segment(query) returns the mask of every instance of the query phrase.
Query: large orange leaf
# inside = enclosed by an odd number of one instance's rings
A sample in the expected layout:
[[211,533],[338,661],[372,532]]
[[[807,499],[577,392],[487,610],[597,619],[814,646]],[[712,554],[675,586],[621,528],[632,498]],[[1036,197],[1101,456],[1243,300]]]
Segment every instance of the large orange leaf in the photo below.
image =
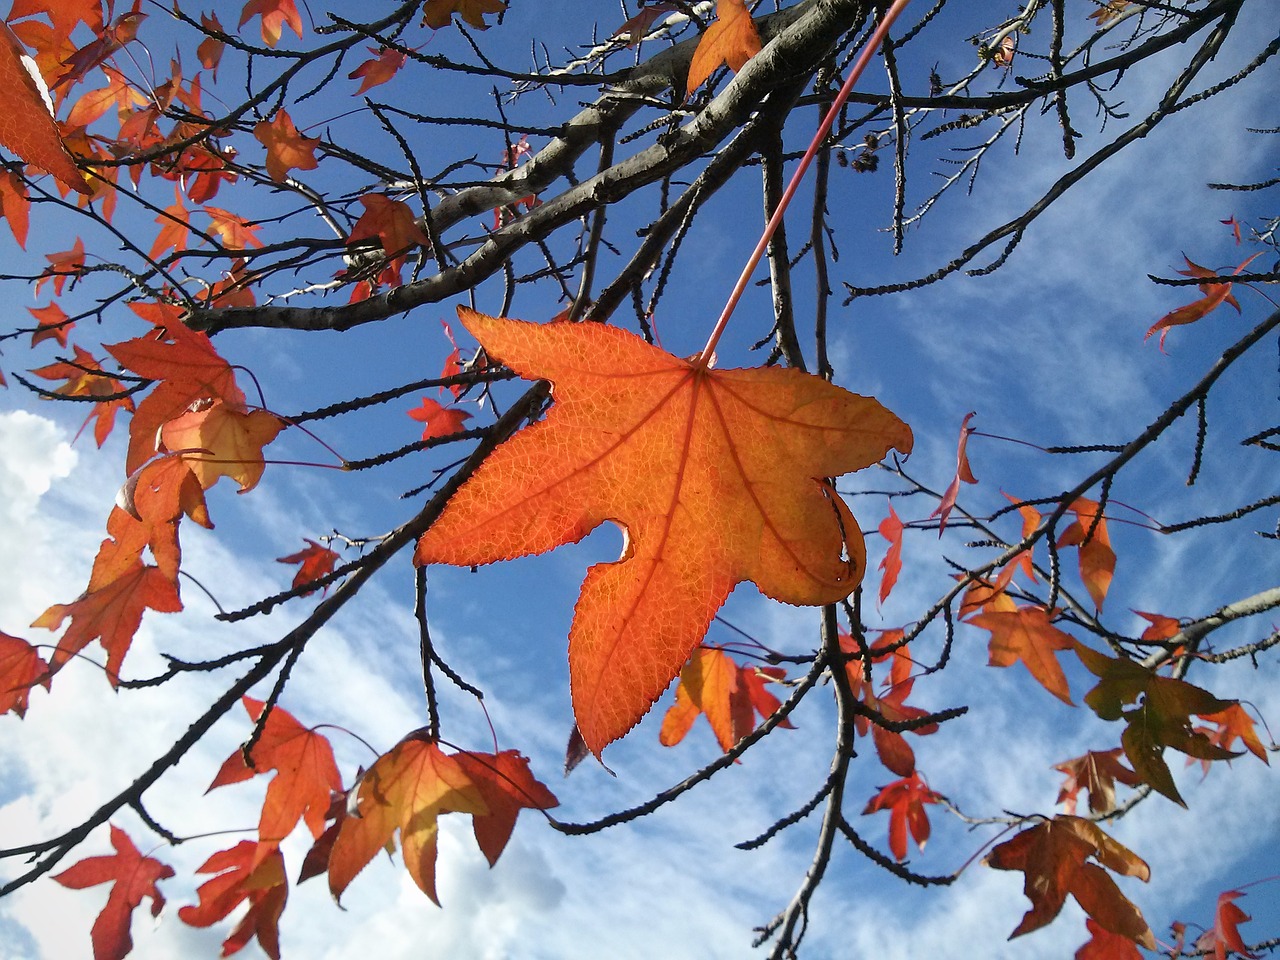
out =
[[0,23],[0,144],[11,150],[25,161],[51,174],[65,185],[85,194],[93,193],[63,143],[53,113],[52,105],[42,80],[37,81],[38,72],[18,39],[6,23]]
[[288,890],[282,855],[275,845],[243,840],[232,848],[214,853],[196,872],[215,875],[198,888],[199,904],[183,906],[179,911],[180,920],[192,926],[205,927],[222,920],[242,903],[248,901],[249,909],[223,944],[222,957],[230,956],[244,947],[250,938],[256,937],[264,952],[274,960],[280,959],[278,923],[286,903]]
[[272,180],[281,183],[287,179],[289,170],[294,169],[308,170],[317,168],[318,162],[313,154],[321,139],[306,137],[298,131],[287,111],[281,109],[272,120],[262,120],[254,126],[253,134],[267,149],[266,168]]
[[1155,950],[1155,939],[1138,909],[1124,896],[1103,867],[1117,873],[1147,881],[1150,873],[1147,863],[1103,832],[1096,824],[1080,818],[1061,815],[1025,830],[993,849],[983,862],[996,869],[1021,871],[1025,874],[1024,893],[1033,904],[1010,938],[1044,927],[1058,915],[1068,894],[1075,898],[1084,911],[1104,928]]
[[411,208],[404,201],[395,200],[382,194],[370,193],[359,198],[366,211],[356,222],[346,243],[350,244],[369,239],[378,239],[384,251],[391,257],[400,254],[414,246],[429,246],[429,239],[418,225]]
[[267,410],[241,410],[220,400],[198,402],[187,412],[165,423],[160,429],[160,440],[164,450],[180,453],[190,466],[203,488],[208,489],[222,476],[227,476],[239,483],[242,494],[257,485],[265,468],[262,450],[284,427],[284,422]]
[[345,818],[329,857],[330,890],[337,900],[351,881],[377,853],[389,844],[398,829],[405,867],[419,888],[438,904],[434,880],[439,815],[452,811],[484,816],[492,813],[482,794],[456,756],[445,755],[434,740],[412,733],[374,763],[359,781],[354,814]]
[[[265,856],[267,847],[281,843],[293,831],[299,820],[304,820],[314,838],[324,831],[325,813],[329,809],[331,793],[341,792],[341,780],[330,743],[325,736],[303,726],[288,712],[277,706],[269,714],[260,736],[251,751],[252,767],[246,765],[242,750],[237,749],[224,763],[208,789],[246,780],[273,769],[276,773],[268,786],[259,824],[260,851],[255,856],[255,867]],[[256,723],[263,712],[264,702],[245,696],[242,702],[251,719]]]
[[289,26],[300,39],[304,30],[300,15],[293,0],[249,0],[243,8],[240,21],[241,28],[254,16],[261,16],[261,34],[264,42],[273,49],[280,40],[285,24]]
[[691,59],[687,82],[687,96],[691,96],[720,64],[726,64],[735,72],[740,70],[750,58],[761,50],[761,42],[752,18],[746,8],[744,0],[717,0],[717,19],[704,33]]
[[1076,643],[1072,637],[1052,625],[1048,613],[1041,607],[1026,606],[1010,611],[988,611],[970,617],[968,622],[992,632],[989,648],[989,666],[1008,667],[1021,660],[1039,683],[1065,703],[1072,705],[1067,679],[1055,656],[1056,652],[1073,649]]
[[527,428],[498,448],[454,497],[419,542],[415,562],[473,565],[538,553],[581,539],[607,519],[625,528],[625,545],[619,562],[594,565],[587,573],[570,633],[570,671],[575,718],[585,743],[595,755],[633,727],[678,674],[736,583],[750,579],[769,597],[793,604],[828,604],[847,597],[864,575],[865,553],[860,530],[844,502],[823,479],[872,465],[893,448],[907,453],[913,444],[910,428],[882,406],[801,371],[776,368],[716,371],[666,353],[624,330],[597,324],[536,324],[490,317],[459,307],[459,318],[492,355],[526,378],[552,380],[555,404],[546,420]]
[[166,901],[156,885],[158,881],[174,876],[173,868],[153,858],[143,856],[125,832],[113,824],[110,828],[111,842],[116,854],[85,858],[52,878],[67,888],[80,889],[105,883],[113,883],[106,905],[95,920],[91,932],[95,960],[120,960],[132,950],[130,927],[133,911],[147,896],[152,899],[152,917],[160,916]]

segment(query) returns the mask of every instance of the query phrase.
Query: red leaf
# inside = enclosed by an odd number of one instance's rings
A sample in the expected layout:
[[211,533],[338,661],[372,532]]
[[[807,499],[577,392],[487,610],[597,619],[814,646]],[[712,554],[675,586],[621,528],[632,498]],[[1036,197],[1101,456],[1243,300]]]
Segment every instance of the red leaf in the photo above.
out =
[[244,901],[248,901],[249,909],[223,944],[222,957],[239,952],[255,935],[263,951],[274,960],[280,959],[278,923],[286,903],[288,890],[282,855],[274,845],[245,840],[232,848],[214,853],[196,872],[216,875],[198,888],[199,904],[184,906],[179,910],[179,918],[191,926],[206,927],[225,918]]
[[972,473],[967,455],[967,441],[973,430],[967,425],[976,412],[970,411],[963,419],[958,443],[957,466],[956,473],[946,489],[935,511],[930,516],[939,516],[939,537],[943,533],[950,513],[954,507],[961,482],[975,485],[977,481]]
[[348,246],[367,239],[378,239],[384,251],[390,256],[397,256],[416,246],[429,246],[429,239],[417,224],[411,208],[402,201],[394,200],[384,195],[370,193],[359,198],[366,211],[355,224],[347,240]]
[[61,347],[67,346],[67,338],[70,331],[75,324],[55,301],[42,308],[26,308],[38,322],[38,327],[32,334],[31,347],[47,339],[55,339]]
[[0,143],[15,153],[25,161],[51,174],[63,184],[85,195],[93,193],[62,141],[49,96],[38,70],[7,23],[0,23]]
[[[784,680],[785,674],[781,669],[739,665],[721,649],[699,647],[680,673],[675,702],[665,715],[659,736],[660,744],[670,747],[682,741],[699,714],[705,715],[721,748],[726,752],[754,729],[756,710],[766,719],[779,707],[779,701],[765,689],[765,682]],[[790,722],[781,724],[790,728]]]
[[319,166],[314,153],[321,139],[303,136],[297,129],[287,111],[281,109],[271,121],[263,120],[255,125],[253,134],[267,149],[266,169],[271,179],[278,183],[284,183],[292,169],[311,170]]
[[879,590],[879,603],[883,603],[893,589],[901,570],[901,555],[904,526],[890,502],[888,517],[879,524],[878,532],[889,541],[889,548],[879,566],[883,573]]
[[[1196,322],[1225,302],[1229,304],[1239,312],[1241,308],[1231,292],[1233,284],[1229,283],[1199,284],[1202,298],[1173,311],[1163,317],[1146,332],[1144,341],[1157,331],[1161,331],[1159,346],[1163,353],[1165,337],[1172,326]],[[1183,255],[1189,269],[1177,271],[1182,275],[1197,277],[1215,277],[1217,273],[1191,261]],[[1236,276],[1262,253],[1258,252],[1246,259],[1231,272]]]
[[407,60],[407,54],[389,47],[379,49],[371,47],[368,52],[375,54],[375,58],[364,62],[348,75],[349,79],[361,78],[362,82],[354,95],[361,94],[373,87],[387,82],[402,68]]
[[[294,589],[321,578],[332,572],[339,557],[337,553],[309,539],[303,538],[309,546],[303,550],[285,557],[278,558],[277,562],[289,564],[297,563],[302,565],[295,575],[292,584]],[[302,595],[306,595],[315,591],[307,591]]]
[[67,888],[80,889],[105,883],[113,883],[106,905],[95,920],[91,932],[95,960],[120,960],[132,950],[130,924],[133,910],[148,896],[152,899],[151,915],[158,917],[165,904],[165,899],[158,889],[157,882],[174,876],[174,869],[156,859],[142,856],[127,834],[113,824],[110,828],[111,842],[116,854],[86,858],[52,878]]
[[0,714],[12,711],[20,717],[24,717],[32,687],[39,684],[49,689],[51,680],[49,668],[34,646],[19,638],[0,631]]
[[1093,937],[1074,954],[1075,960],[1143,960],[1134,940],[1126,936],[1110,932],[1091,917],[1086,917],[1086,927]]
[[448,436],[461,431],[466,420],[471,419],[471,414],[454,408],[446,408],[428,397],[421,397],[421,406],[407,411],[410,417],[424,424],[422,440],[427,440],[436,437]]
[[249,0],[243,8],[239,25],[241,28],[254,16],[261,16],[261,33],[263,41],[270,47],[274,48],[281,38],[284,25],[288,25],[300,39],[303,32],[302,22],[293,0]]
[[906,860],[907,855],[907,831],[922,851],[930,835],[930,825],[924,805],[939,803],[939,796],[929,788],[917,771],[909,776],[879,789],[879,793],[869,802],[863,811],[863,815],[886,810],[890,812],[889,841],[890,850],[898,861]]
[[1207,951],[1211,950],[1215,960],[1225,960],[1229,951],[1251,960],[1257,960],[1258,955],[1249,951],[1243,941],[1238,930],[1238,924],[1252,920],[1234,901],[1245,894],[1239,890],[1230,890],[1219,895],[1216,908],[1213,928],[1205,932],[1196,942],[1196,949]]

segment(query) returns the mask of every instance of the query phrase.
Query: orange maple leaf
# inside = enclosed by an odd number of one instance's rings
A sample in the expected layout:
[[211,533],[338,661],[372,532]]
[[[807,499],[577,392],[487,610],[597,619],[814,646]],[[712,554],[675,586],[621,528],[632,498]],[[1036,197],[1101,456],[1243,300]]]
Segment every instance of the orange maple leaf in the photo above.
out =
[[1224,710],[1207,714],[1199,714],[1200,718],[1214,725],[1218,729],[1203,731],[1211,742],[1225,750],[1230,750],[1238,738],[1247,750],[1269,766],[1269,761],[1266,750],[1257,733],[1253,719],[1245,711],[1243,705],[1237,702],[1232,704]]
[[[296,589],[321,578],[332,572],[339,557],[337,553],[307,538],[303,538],[309,546],[303,550],[285,557],[277,558],[277,562],[289,564],[302,564],[293,579],[292,588]],[[304,592],[303,596],[315,592],[311,590]]]
[[56,296],[61,296],[67,280],[78,277],[84,266],[84,248],[82,239],[77,236],[71,249],[44,255],[50,264],[35,282],[35,295],[39,296],[42,288],[46,282],[52,281]]
[[[129,478],[117,496],[117,505],[108,520],[108,531],[118,542],[135,541],[149,546],[159,568],[164,575],[176,582],[180,558],[177,529],[181,519],[185,516],[208,529],[212,529],[203,490],[189,463],[175,455],[153,461]],[[137,524],[137,530],[128,528]]]
[[253,130],[254,137],[267,149],[266,168],[270,178],[279,184],[287,180],[290,169],[311,170],[319,166],[314,153],[321,139],[306,137],[298,131],[287,111],[281,109],[271,121],[263,120],[257,123]]
[[489,25],[484,20],[485,14],[497,14],[505,10],[507,5],[505,0],[426,0],[423,9],[423,24],[435,29],[439,29],[449,24],[454,13],[458,14],[471,26],[479,30],[487,30]]
[[938,803],[941,798],[927,786],[918,772],[913,771],[911,775],[879,789],[863,811],[863,816],[884,810],[890,812],[889,840],[890,850],[898,861],[904,861],[907,856],[907,832],[914,840],[922,852],[930,834],[930,825],[924,805]]
[[889,543],[889,547],[878,568],[883,572],[879,589],[878,600],[881,605],[885,601],[896,583],[902,567],[901,555],[904,526],[890,502],[888,517],[879,524],[878,531]]
[[848,508],[823,478],[870,466],[892,449],[911,450],[911,429],[873,399],[861,397],[800,371],[783,369],[715,370],[671,355],[620,329],[597,324],[536,324],[490,317],[459,307],[459,318],[488,351],[525,378],[552,380],[555,404],[547,417],[501,445],[457,493],[418,544],[414,562],[475,565],[542,552],[581,539],[606,519],[625,527],[625,546],[620,561],[589,568],[568,640],[574,714],[585,744],[595,755],[634,726],[677,675],[735,585],[749,579],[771,598],[794,604],[830,604],[846,597],[861,580],[866,564],[861,532]]
[[[197,48],[196,55],[203,67],[211,71],[214,79],[216,80],[219,64],[225,48],[225,42],[215,36],[206,35]],[[216,12],[209,14],[201,13],[201,26],[203,30],[226,34],[225,30],[218,19]]]
[[1070,508],[1077,518],[1060,536],[1057,546],[1079,546],[1078,562],[1081,578],[1097,608],[1100,612],[1114,575],[1116,556],[1110,542],[1106,519],[1101,513],[1098,502],[1080,497],[1072,503]]
[[28,188],[22,178],[12,171],[4,169],[0,171],[0,216],[7,220],[15,241],[24,249],[28,232],[30,203]]
[[422,440],[427,440],[436,437],[448,436],[461,431],[466,420],[471,418],[472,414],[453,408],[446,408],[428,397],[422,397],[420,406],[406,411],[411,418],[424,424]]
[[38,322],[38,328],[32,332],[31,347],[47,339],[55,339],[62,348],[67,345],[68,334],[75,324],[55,301],[42,308],[26,308]]
[[284,25],[288,25],[298,37],[302,38],[303,28],[301,18],[297,10],[294,0],[249,0],[243,8],[239,25],[241,29],[254,16],[261,16],[260,28],[263,41],[270,47],[274,48],[281,38]]
[[939,536],[943,534],[949,516],[955,505],[961,482],[973,484],[978,483],[972,472],[967,455],[967,441],[973,430],[968,423],[976,414],[971,410],[963,419],[958,443],[957,466],[956,472],[942,496],[937,507],[931,515],[939,517]]
[[232,848],[214,853],[195,872],[216,875],[198,888],[199,904],[179,908],[179,919],[192,926],[206,927],[222,920],[247,899],[250,908],[223,943],[222,956],[226,957],[241,950],[255,936],[264,952],[274,960],[280,959],[278,923],[286,903],[288,890],[283,858],[276,845],[244,840]]
[[1257,960],[1258,955],[1249,951],[1242,939],[1238,929],[1238,924],[1252,920],[1234,901],[1245,894],[1240,890],[1232,890],[1221,893],[1218,898],[1214,918],[1214,926],[1199,937],[1195,945],[1198,950],[1211,951],[1215,960],[1225,960],[1229,953],[1233,952],[1249,960]]
[[92,69],[102,64],[116,52],[135,39],[142,20],[146,19],[147,14],[134,10],[123,14],[99,32],[95,39],[63,60],[63,65],[68,68],[51,86],[52,90],[79,82]]
[[[785,679],[785,672],[779,668],[740,666],[721,649],[699,647],[680,673],[675,702],[665,715],[659,736],[660,744],[670,747],[682,741],[700,713],[706,716],[720,746],[726,752],[754,729],[756,712],[766,719],[780,706],[779,700],[765,689],[765,683]],[[782,726],[791,727],[789,721],[783,721]]]
[[185,207],[180,193],[175,189],[175,202],[164,209],[154,220],[162,226],[149,253],[150,259],[155,260],[169,250],[180,252],[186,249],[187,241],[190,231],[189,217],[190,211]]
[[239,482],[241,494],[257,485],[265,469],[262,447],[274,440],[285,424],[275,415],[263,409],[245,410],[218,400],[203,400],[195,402],[188,411],[162,425],[158,434],[161,451],[179,453],[190,466],[204,489],[209,489],[222,475]]
[[[179,612],[182,608],[176,584],[157,567],[144,565],[139,558],[125,563],[120,571],[112,569],[110,578],[91,578],[89,589],[75,602],[50,606],[32,625],[56,631],[68,616],[72,621],[59,643],[49,664],[54,673],[73,656],[95,639],[99,639],[107,654],[106,673],[113,686],[118,682],[119,669],[141,621],[144,610],[148,608],[161,612]],[[95,575],[101,564],[95,560]]]
[[389,256],[396,256],[415,246],[429,246],[429,239],[418,225],[411,208],[402,201],[394,200],[384,195],[370,193],[359,198],[366,211],[356,222],[347,241],[348,246],[363,240],[376,238]]
[[466,752],[456,754],[453,758],[462,770],[467,773],[487,808],[487,813],[473,813],[473,832],[479,847],[491,866],[496,863],[511,836],[521,809],[547,810],[558,805],[558,800],[545,785],[533,778],[528,759],[512,749],[495,755]]
[[1144,641],[1157,641],[1170,639],[1178,634],[1181,629],[1181,623],[1177,618],[1169,617],[1165,615],[1134,610],[1136,614],[1149,622],[1150,626],[1144,629],[1140,639]]
[[[247,765],[242,750],[236,750],[223,764],[208,789],[244,781],[273,769],[276,773],[268,786],[259,824],[260,850],[255,854],[254,867],[293,831],[299,820],[303,819],[314,838],[324,832],[325,812],[329,809],[331,794],[341,792],[341,780],[330,743],[325,736],[303,726],[287,711],[277,706],[270,711],[259,738],[251,749],[252,767]],[[256,723],[262,715],[264,702],[245,696],[242,702],[250,718]]]
[[[904,636],[901,630],[886,630],[869,648],[872,664],[881,662],[887,657],[891,659],[889,675],[883,682],[886,689],[877,695],[871,680],[871,668],[865,663],[859,643],[848,633],[842,630],[838,636],[841,652],[850,657],[846,665],[846,672],[853,694],[865,707],[876,712],[887,721],[895,724],[926,717],[929,711],[904,703],[914,687],[914,680],[910,675],[912,663],[905,647],[898,645]],[[890,729],[870,716],[859,714],[855,719],[855,732],[860,736],[871,734],[878,758],[887,769],[903,778],[910,778],[916,771],[914,751],[902,733]],[[915,735],[930,735],[938,730],[936,722],[913,727],[910,732]]]
[[969,618],[968,622],[992,633],[989,649],[989,666],[1008,667],[1021,660],[1038,682],[1066,704],[1072,705],[1067,679],[1055,655],[1056,652],[1074,649],[1077,643],[1071,636],[1053,626],[1049,614],[1042,606],[1025,606],[1012,610],[983,612]]
[[434,902],[439,903],[435,888],[435,867],[439,814],[457,812],[486,816],[492,812],[467,769],[460,764],[458,757],[444,754],[436,743],[420,732],[408,736],[387,753],[377,759],[356,787],[355,815],[345,817],[329,857],[329,881],[332,894],[338,900],[351,881],[399,830],[404,864],[413,880]]
[[1110,932],[1099,924],[1091,917],[1086,917],[1086,929],[1091,935],[1091,939],[1079,948],[1074,955],[1074,960],[1144,960],[1132,938]]
[[1088,915],[1093,917],[1103,928],[1155,950],[1155,939],[1140,912],[1122,893],[1103,867],[1119,874],[1149,881],[1150,869],[1144,861],[1103,832],[1095,823],[1076,817],[1060,815],[1025,830],[995,847],[982,863],[997,869],[1022,871],[1025,875],[1024,893],[1033,904],[1009,939],[1043,927],[1057,917],[1068,895],[1073,896]]
[[125,831],[112,824],[110,828],[111,842],[116,854],[85,858],[52,878],[67,888],[80,889],[105,883],[113,884],[106,904],[95,920],[91,932],[95,960],[120,960],[132,950],[130,926],[133,911],[147,896],[152,899],[151,913],[154,918],[159,916],[165,904],[165,898],[158,889],[157,882],[174,876],[173,868],[151,857],[143,857]]
[[1120,18],[1134,4],[1129,0],[1106,0],[1099,8],[1089,14],[1088,19],[1094,20],[1098,27],[1102,27]]
[[263,242],[256,236],[261,229],[261,224],[255,224],[235,214],[221,208],[210,206],[203,206],[204,211],[211,217],[210,233],[219,237],[226,248],[236,250],[246,250],[253,247],[263,247]]
[[679,9],[678,4],[662,2],[652,3],[639,9],[636,15],[630,18],[614,31],[612,38],[619,38],[625,35],[628,39],[627,47],[635,46],[642,40],[650,30],[655,22],[666,15]]
[[101,371],[99,363],[92,355],[77,345],[73,345],[74,364],[60,361],[31,371],[35,375],[48,380],[64,379],[68,381],[53,391],[58,395],[112,397],[95,403],[76,436],[82,431],[89,421],[96,418],[95,437],[98,447],[102,446],[113,427],[117,411],[133,412],[134,408],[133,400],[127,396],[117,396],[126,389],[118,380]]
[[691,59],[688,74],[686,97],[690,96],[722,64],[726,64],[735,72],[741,70],[748,60],[761,50],[760,38],[744,0],[717,0],[717,17],[703,35]]
[[361,83],[354,95],[359,95],[373,87],[387,82],[404,66],[408,55],[390,47],[378,48],[370,47],[368,52],[375,54],[374,58],[362,63],[348,75],[349,79],[361,78]]
[[7,23],[0,23],[0,144],[11,150],[25,161],[51,174],[63,184],[85,195],[93,192],[63,142],[53,112],[53,106],[38,70],[19,40]]
[[78,24],[83,23],[95,33],[102,30],[104,23],[102,0],[57,0],[53,3],[48,0],[14,0],[9,16],[10,21],[40,14],[48,15],[56,33],[69,36]]
[[[1198,300],[1180,307],[1161,318],[1145,334],[1144,341],[1157,331],[1161,331],[1159,346],[1163,353],[1165,337],[1172,326],[1196,322],[1225,302],[1230,305],[1239,313],[1240,307],[1232,292],[1233,283],[1203,283],[1198,286],[1203,296]],[[1193,262],[1184,255],[1188,269],[1177,272],[1185,276],[1206,278],[1218,276],[1216,272]],[[1262,253],[1258,252],[1246,259],[1231,272],[1236,276]]]
[[1079,793],[1082,789],[1088,792],[1090,812],[1097,814],[1107,814],[1115,809],[1115,783],[1118,781],[1129,786],[1136,786],[1142,782],[1139,776],[1120,761],[1121,747],[1105,751],[1090,751],[1080,757],[1055,765],[1054,769],[1063,773],[1066,777],[1055,803],[1065,805],[1067,814],[1075,814]]
[[0,714],[11,711],[22,718],[25,714],[31,689],[38,683],[49,690],[51,680],[49,668],[34,646],[22,639],[0,631]]

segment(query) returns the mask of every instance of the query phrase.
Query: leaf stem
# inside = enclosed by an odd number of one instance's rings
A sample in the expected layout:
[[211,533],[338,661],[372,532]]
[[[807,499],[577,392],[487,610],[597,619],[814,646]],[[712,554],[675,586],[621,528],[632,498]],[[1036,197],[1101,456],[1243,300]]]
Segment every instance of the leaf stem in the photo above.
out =
[[705,347],[694,361],[695,365],[704,369],[710,366],[716,347],[731,316],[781,222],[800,183],[831,128],[837,115],[852,92],[854,86],[877,51],[889,29],[910,0],[894,0],[862,51],[815,133],[809,146],[801,159],[731,293]]

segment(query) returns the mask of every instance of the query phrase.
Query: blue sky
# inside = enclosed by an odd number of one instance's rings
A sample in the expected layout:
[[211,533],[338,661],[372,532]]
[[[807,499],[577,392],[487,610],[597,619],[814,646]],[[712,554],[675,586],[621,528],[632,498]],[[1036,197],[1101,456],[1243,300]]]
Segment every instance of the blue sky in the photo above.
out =
[[[974,408],[978,430],[1037,443],[1124,442],[1186,389],[1236,337],[1274,309],[1260,296],[1240,289],[1243,318],[1224,309],[1169,336],[1167,356],[1141,337],[1154,320],[1195,294],[1151,285],[1145,274],[1170,275],[1185,254],[1206,265],[1232,266],[1244,258],[1218,220],[1271,212],[1262,200],[1208,191],[1205,180],[1256,181],[1274,171],[1275,144],[1245,127],[1264,125],[1278,88],[1273,68],[1210,107],[1172,118],[1051,207],[1000,272],[833,310],[831,351],[841,385],[874,396],[912,425],[918,442],[907,468],[937,490],[951,477],[960,418]],[[343,960],[369,952],[393,957],[739,957],[748,955],[751,930],[786,904],[810,862],[816,817],[750,854],[733,848],[806,800],[825,775],[833,739],[830,699],[818,690],[796,715],[797,730],[774,734],[737,765],[652,817],[587,838],[564,838],[526,812],[499,864],[490,871],[461,817],[444,818],[436,908],[384,857],[367,868],[335,909],[321,880],[293,888],[281,928],[284,956]],[[564,781],[558,775],[570,722],[564,640],[585,566],[616,557],[621,535],[604,528],[577,546],[477,571],[430,569],[432,637],[451,664],[482,689],[502,747],[520,749],[561,801],[558,818],[584,821],[644,800],[715,757],[717,746],[703,723],[675,750],[656,742],[667,699],[605,757],[616,777],[589,762]],[[233,676],[215,674],[148,691],[114,694],[92,666],[74,663],[58,676],[52,697],[38,690],[25,720],[0,719],[0,846],[66,830],[132,778]],[[13,385],[0,399],[1,630],[45,642],[27,622],[82,589],[120,473],[123,435],[98,452],[84,438],[69,446],[83,411],[35,401]],[[1051,764],[1115,743],[1119,731],[1046,695],[1022,668],[988,669],[985,632],[961,627],[950,668],[918,684],[911,702],[935,709],[967,704],[970,713],[912,744],[929,783],[970,813],[1052,812],[1059,781]],[[1074,903],[1048,929],[1006,944],[1025,908],[1020,876],[971,865],[950,889],[924,891],[902,884],[844,847],[815,900],[806,946],[813,956],[1064,958],[1087,938]],[[1172,919],[1208,924],[1218,892],[1275,874],[1280,826],[1273,770],[1247,755],[1202,777],[1170,754],[1189,811],[1156,797],[1114,825],[1114,835],[1152,865],[1152,883],[1120,882],[1159,937]],[[354,535],[385,530],[413,511],[397,495],[453,456],[422,454],[371,477],[275,466],[249,496],[211,491],[215,532],[183,526],[184,568],[234,608],[288,584],[290,570],[272,560],[335,528]],[[310,646],[283,701],[302,722],[344,726],[384,750],[424,721],[408,559],[391,565]],[[890,164],[867,176],[837,169],[832,211],[848,212],[835,279],[864,284],[916,277],[1023,207],[1065,169],[1052,115],[1032,118],[1017,158],[1006,143],[988,157],[972,195],[947,197],[894,260],[889,254]],[[1273,345],[1234,368],[1209,404],[1210,437],[1202,480],[1185,487],[1195,423],[1180,422],[1121,477],[1112,496],[1173,522],[1275,494],[1275,462],[1237,441],[1278,421],[1280,390]],[[218,337],[218,350],[258,375],[271,407],[287,412],[436,373],[448,348],[438,325],[452,303],[338,337],[237,332]],[[1140,630],[1131,608],[1190,618],[1275,585],[1275,545],[1252,531],[1274,529],[1274,510],[1180,539],[1112,523],[1120,561],[1106,611],[1116,630]],[[715,199],[657,320],[666,347],[680,355],[699,349],[756,236],[757,181],[748,176],[740,190]],[[147,806],[177,834],[253,827],[264,783],[202,792],[249,727],[238,711],[157,787]],[[184,587],[185,614],[147,617],[126,662],[128,674],[149,675],[165,653],[203,657],[280,637],[313,601],[235,626],[217,623],[200,591]],[[0,901],[0,936],[15,959],[84,956],[103,891],[71,892],[45,880]],[[1066,490],[1102,461],[1055,459],[1015,444],[975,437],[969,450],[980,485],[962,491],[963,506],[982,514],[1005,504],[1000,490],[1027,496]],[[134,957],[212,956],[230,927],[196,930],[177,921],[176,907],[194,901],[194,866],[241,836],[233,833],[153,851],[178,871],[163,887],[171,905],[154,925],[138,911]],[[966,563],[983,558],[958,535],[908,534],[903,578],[882,610],[866,601],[869,626],[897,627],[945,590],[944,556]],[[816,644],[816,612],[767,602],[747,585],[733,595],[724,615],[772,648],[801,654]],[[415,439],[410,396],[350,425],[324,426],[324,438],[352,459]],[[1280,722],[1275,659],[1192,674],[1217,694],[1248,700],[1270,723]],[[936,811],[928,848],[910,866],[928,875],[953,872],[994,836]],[[521,47],[532,33],[581,18],[581,5],[522,5],[483,42]],[[489,722],[471,699],[444,689],[444,736],[465,747],[489,749]],[[739,309],[721,365],[756,363],[743,347],[769,330],[767,292],[753,289]],[[1273,884],[1252,888],[1240,905],[1258,918],[1243,930],[1251,942],[1280,931]],[[864,748],[849,779],[850,815],[893,777]],[[875,568],[885,544],[873,531],[886,510],[884,497],[852,497]],[[968,68],[963,21],[933,40],[945,75]],[[1159,95],[1178,50],[1157,79],[1136,78],[1124,95],[1135,118]],[[1266,615],[1215,636],[1219,648],[1249,641],[1276,629]],[[332,735],[345,777],[372,757],[353,737]],[[531,124],[568,114],[570,95],[556,108],[524,98],[511,109]],[[874,469],[840,482],[841,490],[886,489],[891,478]],[[1115,121],[1101,135],[1082,111],[1082,156],[1122,129]],[[49,344],[37,356],[6,348],[6,371],[52,361]],[[885,849],[887,817],[854,818],[863,836]],[[318,458],[312,442],[285,434],[278,456]],[[116,818],[147,853],[154,839],[134,816]],[[70,238],[36,230],[30,250],[62,249]],[[514,315],[541,320],[558,308],[527,298]],[[933,505],[911,499],[896,506],[903,519],[923,519]],[[26,292],[9,285],[5,303],[25,323]],[[297,833],[285,847],[292,873],[307,844]],[[1068,672],[1077,703],[1092,682],[1080,669]],[[918,150],[917,183],[939,166]],[[917,659],[937,654],[938,637],[926,632]],[[106,853],[105,830],[76,855]],[[597,5],[602,29],[614,26],[614,6]],[[799,200],[795,231],[807,231],[807,201]],[[478,305],[495,309],[500,293],[488,285]],[[429,170],[449,145],[427,144]],[[734,635],[714,626],[709,641],[730,642]]]

